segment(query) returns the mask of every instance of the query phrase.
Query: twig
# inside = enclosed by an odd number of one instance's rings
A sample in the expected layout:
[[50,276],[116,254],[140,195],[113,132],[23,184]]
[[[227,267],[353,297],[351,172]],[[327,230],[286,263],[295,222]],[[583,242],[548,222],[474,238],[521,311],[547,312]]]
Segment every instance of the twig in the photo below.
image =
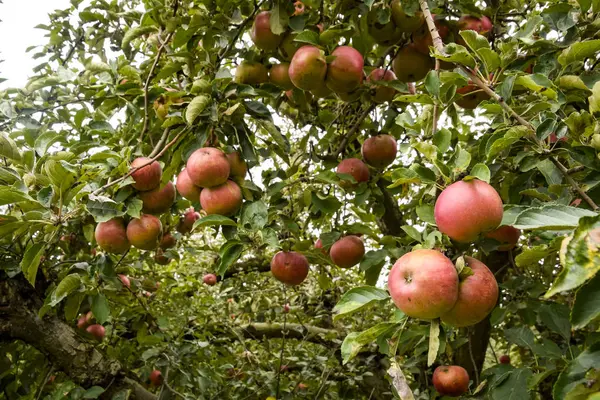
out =
[[45,375],[44,380],[38,391],[37,395],[36,396],[36,400],[39,400],[42,394],[43,390],[47,383],[50,377],[54,370],[54,365],[51,365],[51,366],[47,374]]
[[[530,130],[529,138],[541,145],[541,141],[535,136],[535,129],[533,125],[527,121],[508,105],[503,98],[492,89],[475,73],[465,66],[460,66],[461,69],[466,72],[472,82],[481,89],[493,99],[500,104],[502,108],[512,116],[520,124]],[[420,5],[433,40],[433,44],[437,52],[441,54],[445,54],[443,42],[440,37],[427,4],[427,0],[419,0]],[[598,206],[594,202],[569,175],[568,171],[556,157],[550,157],[550,159],[560,171],[575,191],[577,191],[593,210],[598,210]]]
[[475,375],[475,386],[478,387],[480,382],[479,381],[479,372],[476,364],[475,361],[472,348],[472,339],[471,341],[472,333],[471,328],[469,328],[469,338],[468,345],[470,357]]
[[110,187],[124,180],[130,176],[138,170],[147,166],[161,157],[171,146],[177,142],[182,135],[188,131],[187,129],[184,129],[172,140],[156,155],[149,160],[149,161],[138,167],[132,168],[127,174],[122,177],[115,180],[107,184],[92,192],[92,194],[96,195],[100,193]]
[[363,110],[363,112],[359,116],[356,122],[352,127],[346,134],[342,140],[342,141],[336,150],[334,154],[331,155],[331,158],[337,159],[338,156],[343,152],[347,145],[360,128],[360,126],[364,120],[371,112],[375,107],[374,103],[370,105],[370,106]]
[[169,134],[172,127],[168,127],[164,130],[163,134],[156,145],[152,151],[149,155],[150,158],[154,157],[158,152],[161,147],[163,146],[167,139]]
[[[437,99],[434,103],[433,110],[432,131],[432,137],[434,137],[437,131],[437,127],[439,115],[438,116],[439,109],[439,105]],[[435,72],[437,76],[439,76],[440,62],[436,57],[435,62]]]
[[586,168],[586,167],[582,165],[580,166],[579,166],[572,168],[569,169],[568,172],[569,175],[577,173],[585,170]]
[[[279,365],[277,373],[276,399],[279,399],[280,387],[281,370],[283,359],[283,355],[285,347],[286,337],[286,332],[287,314],[289,313],[284,313],[284,321],[282,335],[282,341],[280,354],[279,361]],[[283,285],[284,297],[284,304],[287,304],[287,288]]]
[[243,20],[233,38],[229,43],[225,49],[218,54],[215,64],[215,72],[219,69],[221,63],[224,58],[231,50],[239,38],[241,34],[245,29],[247,24],[252,20],[253,20],[256,14],[262,5],[266,0],[264,0],[259,3],[254,5],[256,6],[253,11],[247,18]]

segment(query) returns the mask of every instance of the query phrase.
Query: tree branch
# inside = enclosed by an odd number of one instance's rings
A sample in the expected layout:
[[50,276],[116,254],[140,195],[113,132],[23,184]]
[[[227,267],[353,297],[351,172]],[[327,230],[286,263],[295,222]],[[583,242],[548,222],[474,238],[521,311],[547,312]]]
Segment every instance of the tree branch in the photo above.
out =
[[558,159],[554,157],[550,157],[550,159],[554,164],[560,171],[566,179],[569,184],[576,190],[583,200],[587,202],[594,211],[597,211],[599,207],[596,204],[586,193],[574,180],[570,175],[567,169]]
[[363,111],[359,116],[356,122],[343,138],[340,144],[334,153],[329,156],[328,158],[336,159],[345,149],[348,143],[353,139],[355,135],[359,130],[362,123],[366,118],[375,108],[375,104],[371,104],[365,109]]

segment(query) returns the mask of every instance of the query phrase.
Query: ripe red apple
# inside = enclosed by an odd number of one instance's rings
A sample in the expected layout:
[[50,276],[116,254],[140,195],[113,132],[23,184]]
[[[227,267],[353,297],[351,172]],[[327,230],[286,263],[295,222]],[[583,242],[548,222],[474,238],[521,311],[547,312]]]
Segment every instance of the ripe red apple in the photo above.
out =
[[445,396],[457,397],[462,395],[468,391],[469,380],[469,376],[466,370],[462,367],[455,365],[450,366],[440,366],[435,369],[433,376],[433,385],[440,395]]
[[550,143],[555,143],[559,141],[564,142],[565,142],[569,139],[566,136],[559,139],[558,138],[555,132],[554,132],[549,135],[549,139]]
[[384,168],[394,162],[396,157],[397,149],[396,139],[392,136],[383,134],[368,138],[362,145],[362,155],[367,164],[377,168]]
[[95,237],[96,241],[101,248],[108,253],[123,254],[130,248],[130,243],[127,238],[125,224],[123,218],[112,218],[111,220],[99,223],[96,227],[95,232]]
[[271,13],[268,11],[262,11],[256,15],[250,34],[252,40],[259,49],[267,51],[272,51],[276,49],[283,39],[283,35],[277,35],[273,33],[270,27],[270,19]]
[[162,225],[160,220],[155,216],[148,214],[142,214],[139,219],[134,219],[129,222],[126,232],[128,240],[134,247],[145,250],[152,250],[158,248],[162,234]]
[[399,81],[406,82],[414,82],[419,81],[425,77],[429,71],[433,69],[434,65],[433,59],[429,55],[419,52],[413,43],[403,47],[397,54],[392,63],[393,69]]
[[513,227],[504,225],[492,231],[485,233],[484,237],[488,238],[493,239],[499,242],[500,244],[497,248],[498,251],[508,251],[514,248],[518,242],[521,234],[520,230]]
[[200,219],[200,214],[195,211],[193,207],[190,207],[184,214],[180,219],[178,226],[177,224],[177,229],[180,233],[185,234],[191,232],[191,231],[196,220]]
[[308,385],[304,383],[300,382],[302,383],[298,383],[298,386],[297,386],[299,390],[304,390],[308,389]]
[[230,174],[230,164],[224,152],[219,149],[211,147],[205,147],[197,150],[190,156],[186,164],[187,173],[194,184],[204,188],[218,186],[226,182]]
[[199,201],[201,187],[195,185],[189,176],[186,169],[183,169],[179,174],[177,178],[176,185],[177,192],[181,194],[185,198],[193,202]]
[[336,93],[349,93],[356,89],[362,83],[363,77],[364,59],[360,52],[352,47],[348,46],[339,46],[330,54],[336,58],[327,66],[326,81],[327,87]]
[[130,280],[127,276],[122,274],[119,274],[117,275],[121,282],[124,287],[130,288],[131,286]]
[[217,282],[217,276],[214,274],[210,273],[203,276],[203,283],[210,286],[214,286]]
[[499,362],[502,364],[510,364],[511,360],[509,355],[501,355],[499,358]]
[[104,339],[105,335],[105,329],[102,325],[96,324],[94,324],[87,327],[86,331],[96,338],[96,340],[101,341]]
[[227,216],[232,216],[238,211],[242,204],[243,199],[241,189],[235,182],[229,180],[220,186],[203,189],[200,196],[200,202],[203,209],[208,215],[217,214]]
[[[396,94],[396,90],[394,88],[381,85],[375,85],[374,92],[372,98],[374,102],[379,103],[391,102]],[[366,82],[387,81],[391,81],[396,80],[396,76],[393,71],[382,68],[375,68],[369,75]]]
[[164,250],[175,247],[175,246],[177,242],[176,238],[170,233],[167,233],[163,235],[159,247]]
[[434,212],[435,219],[439,230],[455,241],[465,243],[475,241],[481,234],[497,228],[502,220],[503,212],[502,200],[494,188],[486,182],[476,179],[468,181],[459,181],[444,189],[436,201]]
[[[341,161],[337,168],[336,172],[340,174],[349,174],[359,183],[368,181],[370,176],[368,168],[360,159],[354,158],[349,158]],[[341,183],[342,187],[350,187],[354,185],[346,180],[342,180]]]
[[155,386],[160,386],[162,383],[163,379],[161,371],[158,370],[154,370],[150,373],[149,378],[149,379],[152,385]]
[[271,272],[276,279],[288,285],[300,285],[306,278],[309,271],[309,265],[308,261],[304,255],[300,253],[292,251],[287,252],[285,251],[280,251],[272,258],[270,266],[271,266]]
[[396,25],[400,31],[409,33],[417,31],[424,23],[425,21],[423,14],[419,11],[415,12],[414,15],[409,15],[404,11],[400,0],[393,0],[391,3],[391,16]]
[[268,82],[269,78],[268,71],[266,67],[262,63],[251,61],[244,60],[240,64],[236,69],[235,76],[235,82],[242,84],[253,85],[257,85]]
[[285,304],[283,307],[283,312],[286,313],[290,313],[288,312],[292,309],[291,308],[289,304]]
[[458,298],[452,309],[440,316],[442,321],[449,325],[456,327],[461,327],[473,325],[484,319],[494,308],[497,302],[498,296],[498,285],[494,276],[487,266],[480,261],[471,257],[465,257],[466,265],[472,270],[473,274],[461,279],[459,286]]
[[468,85],[461,87],[456,90],[456,93],[463,96],[455,101],[456,104],[465,109],[475,109],[481,102],[485,100],[489,100],[489,95],[482,90],[477,86],[473,84],[468,84]]
[[381,24],[378,19],[378,15],[383,7],[372,7],[367,16],[367,22],[369,35],[372,37],[377,44],[385,46],[390,46],[398,42],[402,37],[402,32],[392,19],[385,24]]
[[419,249],[414,251],[407,253],[397,260],[390,272],[388,278],[388,288],[395,305],[408,316],[421,319],[432,319],[437,318],[452,309],[458,297],[459,278],[455,267],[451,260],[444,256],[441,252],[434,250]]
[[158,187],[149,191],[141,192],[138,197],[143,201],[142,212],[150,214],[161,214],[167,212],[175,202],[177,193],[175,187],[171,181],[170,181],[162,187]]
[[160,265],[168,265],[171,261],[172,259],[165,255],[163,250],[159,248],[156,252],[155,256],[154,257],[155,262]]
[[77,323],[77,327],[82,330],[87,328],[89,326],[89,322],[87,316],[88,315],[81,315],[78,320]]
[[324,83],[328,67],[322,50],[315,46],[308,45],[302,47],[297,50],[292,59],[288,70],[289,76],[292,82],[297,88],[308,91],[319,88]]
[[322,240],[320,239],[318,239],[315,243],[314,247],[321,250],[321,253],[327,256],[328,255],[328,251],[325,249],[324,249]]
[[344,268],[350,268],[360,263],[363,258],[365,253],[365,249],[363,241],[358,236],[352,235],[348,235],[338,240],[331,246],[329,254],[333,263],[339,267]]
[[[430,48],[433,47],[433,39],[426,23],[417,32],[413,33],[412,39],[416,50],[420,52],[425,55],[430,55]],[[449,25],[447,21],[442,19],[436,19],[434,22],[437,29],[440,37],[444,43],[450,40],[451,30]]]
[[457,26],[459,31],[466,30],[471,30],[475,31],[481,35],[487,36],[493,28],[492,22],[487,16],[483,16],[479,18],[469,15],[462,15],[458,21]]
[[227,154],[227,158],[229,162],[230,166],[230,176],[233,177],[244,179],[247,173],[248,169],[246,162],[238,151],[236,151]]
[[272,66],[269,72],[269,76],[270,82],[280,87],[285,90],[293,89],[294,86],[289,76],[289,63],[280,63]]
[[138,168],[131,176],[135,181],[132,185],[134,188],[140,191],[144,191],[151,190],[159,186],[162,175],[162,168],[158,162],[145,157],[140,157],[133,160],[131,164],[131,169]]

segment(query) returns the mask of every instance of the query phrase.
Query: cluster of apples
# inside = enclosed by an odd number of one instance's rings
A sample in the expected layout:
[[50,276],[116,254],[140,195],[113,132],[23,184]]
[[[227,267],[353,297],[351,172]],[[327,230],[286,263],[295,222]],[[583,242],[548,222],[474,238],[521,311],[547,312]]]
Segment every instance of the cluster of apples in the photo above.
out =
[[78,329],[85,330],[89,334],[99,341],[103,340],[105,336],[105,328],[101,324],[93,323],[94,319],[93,313],[90,311],[85,314],[81,315],[78,319],[77,324]]

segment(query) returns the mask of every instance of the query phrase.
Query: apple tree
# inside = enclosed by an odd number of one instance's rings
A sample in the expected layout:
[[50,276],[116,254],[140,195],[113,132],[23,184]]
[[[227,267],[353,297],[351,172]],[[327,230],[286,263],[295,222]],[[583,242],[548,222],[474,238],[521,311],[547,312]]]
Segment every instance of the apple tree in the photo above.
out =
[[304,0],[72,0],[69,9],[54,11],[40,28],[47,33],[47,43],[26,49],[39,63],[25,87],[0,90],[0,400],[15,399],[434,399],[438,398],[598,400],[600,389],[600,184],[600,81],[597,1],[495,0]]

